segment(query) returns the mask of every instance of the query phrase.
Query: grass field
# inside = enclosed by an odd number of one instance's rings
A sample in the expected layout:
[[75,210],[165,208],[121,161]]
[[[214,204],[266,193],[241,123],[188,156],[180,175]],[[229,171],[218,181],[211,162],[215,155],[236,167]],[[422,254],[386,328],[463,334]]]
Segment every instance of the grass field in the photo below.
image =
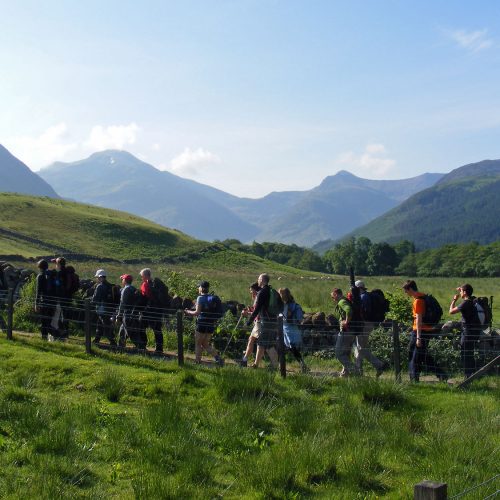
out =
[[[411,386],[370,379],[346,380],[292,376],[285,380],[265,371],[185,367],[181,369],[171,363],[107,354],[85,356],[81,347],[23,339],[11,342],[1,339],[0,344],[0,497],[5,498],[307,498],[411,498],[413,485],[425,478],[448,482],[450,496],[496,475],[498,459],[498,388],[494,379],[484,379],[465,392],[450,389],[444,385]],[[495,491],[499,485],[494,483],[475,491],[482,498]]]

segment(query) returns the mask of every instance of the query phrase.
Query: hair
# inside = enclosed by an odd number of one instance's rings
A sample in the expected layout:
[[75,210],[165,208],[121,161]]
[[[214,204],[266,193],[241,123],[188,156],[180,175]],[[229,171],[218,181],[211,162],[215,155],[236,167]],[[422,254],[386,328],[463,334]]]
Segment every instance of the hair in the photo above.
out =
[[469,297],[471,297],[473,294],[473,287],[469,284],[464,284],[459,287],[465,292],[465,294]]
[[130,276],[126,278],[124,278],[125,283],[130,284],[132,283],[133,279],[133,278],[134,277]]
[[202,291],[202,293],[208,293],[209,291],[209,286],[203,287],[200,286],[200,287]]
[[280,288],[278,291],[284,303],[290,303],[295,302],[294,298],[288,288]]
[[56,260],[56,264],[58,264],[62,267],[64,268],[66,265],[66,261],[64,257],[58,257]]
[[405,291],[412,290],[416,292],[418,291],[418,289],[415,281],[413,280],[407,280],[403,285],[402,287]]
[[268,284],[270,280],[269,274],[265,273],[262,273],[260,276],[260,277],[264,284]]
[[261,289],[260,288],[257,282],[255,282],[253,283],[249,286],[250,291],[251,290],[257,292]]
[[337,295],[343,295],[343,293],[341,289],[339,288],[333,288],[332,291],[332,293],[335,293]]
[[145,268],[141,270],[140,273],[141,276],[145,276],[149,278],[151,277],[151,269],[149,268]]
[[48,268],[48,262],[44,259],[42,259],[37,262],[37,267],[42,270],[47,270]]

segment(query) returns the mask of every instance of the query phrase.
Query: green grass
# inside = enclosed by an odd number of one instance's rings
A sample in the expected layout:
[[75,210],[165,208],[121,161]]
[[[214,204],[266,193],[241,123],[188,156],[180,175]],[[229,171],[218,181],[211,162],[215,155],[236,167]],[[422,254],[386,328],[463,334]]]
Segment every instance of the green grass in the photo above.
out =
[[[463,393],[443,386],[408,386],[370,379],[342,380],[295,376],[283,380],[270,372],[232,369],[212,370],[188,366],[181,370],[173,363],[106,353],[88,357],[78,346],[21,339],[11,342],[1,339],[0,346],[0,496],[4,498],[216,498],[396,498],[411,497],[414,484],[426,478],[447,482],[450,496],[495,475],[498,461],[498,386],[495,379],[484,379]],[[491,484],[477,491],[483,497],[495,491],[499,485]]]

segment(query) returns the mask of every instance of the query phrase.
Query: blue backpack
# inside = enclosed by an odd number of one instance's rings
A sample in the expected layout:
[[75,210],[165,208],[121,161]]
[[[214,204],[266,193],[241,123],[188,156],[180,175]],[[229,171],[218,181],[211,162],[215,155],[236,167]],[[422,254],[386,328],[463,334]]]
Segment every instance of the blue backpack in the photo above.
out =
[[199,322],[205,324],[213,324],[219,320],[223,315],[223,309],[222,304],[220,298],[216,295],[205,295],[206,298],[202,304],[202,311],[199,316],[198,319]]

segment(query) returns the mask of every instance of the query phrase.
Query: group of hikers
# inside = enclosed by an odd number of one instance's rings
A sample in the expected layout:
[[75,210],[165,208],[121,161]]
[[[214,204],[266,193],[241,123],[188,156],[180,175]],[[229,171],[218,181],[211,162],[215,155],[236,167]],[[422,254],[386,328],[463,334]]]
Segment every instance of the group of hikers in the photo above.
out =
[[[146,329],[151,329],[155,337],[155,353],[163,353],[162,310],[150,268],[140,270],[141,284],[139,288],[134,287],[132,274],[121,275],[121,288],[108,283],[105,269],[98,269],[95,275],[96,282],[91,300],[97,317],[94,343],[99,343],[104,336],[111,346],[125,347],[128,339],[139,349],[145,349],[147,344]],[[277,337],[277,319],[282,318],[284,345],[299,363],[302,372],[309,371],[302,354],[302,336],[301,325],[304,315],[302,308],[296,301],[288,288],[273,289],[270,285],[270,276],[263,272],[249,287],[252,304],[242,310],[239,325],[242,319],[251,331],[245,351],[239,362],[240,366],[258,368],[267,353],[272,368],[278,367]],[[345,296],[341,288],[333,288],[330,295],[334,303],[334,315],[338,321],[339,330],[334,352],[342,366],[341,377],[362,375],[364,360],[373,365],[377,378],[390,366],[375,356],[369,348],[369,338],[372,331],[380,325],[389,309],[389,303],[381,290],[368,291],[363,280],[351,281],[351,285]],[[40,316],[42,338],[65,338],[68,333],[69,310],[78,277],[62,257],[53,260],[55,268],[50,270],[48,260],[39,260],[36,282],[35,310]],[[433,371],[442,382],[448,379],[448,374],[428,353],[428,345],[436,330],[436,324],[441,318],[442,310],[433,297],[419,292],[414,280],[404,282],[402,289],[413,301],[413,322],[408,351],[409,373],[411,381],[418,382],[422,371]],[[185,316],[196,318],[195,337],[195,362],[200,364],[204,351],[211,355],[220,367],[225,361],[210,341],[223,311],[221,300],[217,295],[211,294],[209,281],[201,281],[198,285],[198,296],[193,306],[184,309]],[[476,369],[474,349],[483,327],[484,319],[480,317],[481,308],[474,299],[472,285],[465,284],[458,287],[449,308],[449,314],[462,314],[461,352],[465,377],[470,376]],[[253,363],[248,364],[255,350]]]

